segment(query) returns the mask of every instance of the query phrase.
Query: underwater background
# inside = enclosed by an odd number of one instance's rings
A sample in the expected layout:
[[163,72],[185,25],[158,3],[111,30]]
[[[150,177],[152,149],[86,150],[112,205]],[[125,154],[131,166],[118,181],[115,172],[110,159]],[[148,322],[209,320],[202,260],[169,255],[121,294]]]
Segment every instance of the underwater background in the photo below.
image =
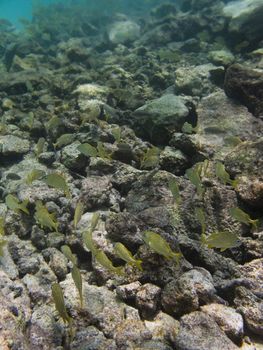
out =
[[0,0],[0,332],[0,350],[263,350],[263,19],[263,0],[252,0]]

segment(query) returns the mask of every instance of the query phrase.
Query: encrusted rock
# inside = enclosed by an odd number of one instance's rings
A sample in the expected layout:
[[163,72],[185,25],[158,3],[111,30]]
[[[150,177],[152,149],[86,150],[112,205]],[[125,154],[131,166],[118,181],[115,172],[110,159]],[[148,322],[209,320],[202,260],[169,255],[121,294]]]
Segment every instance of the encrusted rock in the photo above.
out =
[[249,40],[261,39],[261,33],[263,29],[262,19],[263,13],[263,5],[261,0],[239,0],[237,1],[232,1],[227,4],[226,5],[223,10],[224,14],[228,17],[229,20],[228,29],[230,33],[238,34],[244,36]]
[[198,268],[189,271],[185,273],[177,280],[173,280],[166,285],[163,290],[161,299],[162,305],[167,313],[174,315],[182,315],[189,312],[197,310],[201,304],[211,302],[215,297],[216,290],[213,284],[213,279],[209,272],[202,268]]
[[150,283],[147,283],[141,286],[140,286],[138,291],[136,294],[136,304],[143,318],[148,318],[155,314],[156,313],[158,306],[160,298],[161,290],[161,288],[157,286]]
[[158,340],[164,340],[170,343],[174,344],[175,342],[176,336],[178,335],[180,323],[168,314],[161,312],[159,312],[154,319],[150,321],[146,320],[145,323],[146,327],[150,330],[152,334],[152,338]]
[[240,344],[243,336],[244,331],[244,327],[243,320],[242,316],[238,313],[233,308],[220,304],[211,303],[211,304],[202,306],[201,311],[207,314],[213,318],[219,326],[230,339],[235,343]]
[[16,136],[10,135],[3,135],[1,136],[0,137],[0,154],[5,157],[15,157],[13,156],[19,157],[28,152],[29,152],[30,148],[30,143],[28,140],[22,139]]
[[223,67],[217,67],[210,63],[195,66],[181,67],[177,68],[175,74],[176,74],[175,85],[176,91],[189,95],[198,96],[203,96],[214,91],[216,87],[215,83],[223,83],[223,76],[224,72]]
[[198,123],[201,133],[197,133],[195,136],[199,141],[200,146],[204,151],[212,153],[216,152],[224,154],[231,149],[232,146],[227,144],[227,138],[230,137],[237,136],[243,140],[254,138],[258,132],[257,120],[250,114],[244,106],[238,104],[234,101],[226,97],[223,89],[216,92],[202,98],[197,108],[198,119]]
[[150,139],[157,144],[167,142],[167,140],[173,131],[180,131],[183,124],[188,119],[189,111],[185,103],[185,100],[181,97],[170,94],[167,94],[157,99],[150,101],[143,106],[137,109],[134,113],[134,121],[139,134],[145,136]]
[[182,317],[180,321],[180,328],[178,336],[176,338],[175,343],[176,349],[181,350],[217,350],[221,349],[228,350],[238,350],[238,348],[225,334],[220,328],[213,318],[206,314],[202,312],[196,311]]
[[136,23],[132,21],[128,20],[121,20],[123,21],[118,21],[113,23],[113,24],[109,30],[108,35],[109,40],[114,44],[122,44],[132,42],[138,38],[140,34],[140,26]]
[[236,296],[234,300],[234,303],[238,311],[243,315],[245,323],[249,330],[258,335],[263,335],[263,303],[262,298],[257,297],[257,296],[247,289],[243,287],[237,287],[236,290]]
[[[249,67],[238,64],[234,64],[228,68],[226,73],[224,86],[226,93],[228,96],[236,99],[248,108],[250,112],[257,116],[263,116],[263,71],[249,68]],[[263,12],[263,5],[262,10]]]

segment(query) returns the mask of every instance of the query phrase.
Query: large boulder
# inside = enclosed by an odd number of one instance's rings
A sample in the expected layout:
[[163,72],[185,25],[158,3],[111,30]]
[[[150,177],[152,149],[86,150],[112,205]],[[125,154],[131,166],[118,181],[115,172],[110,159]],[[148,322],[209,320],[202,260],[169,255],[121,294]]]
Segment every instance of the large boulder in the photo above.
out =
[[232,1],[225,6],[223,10],[225,16],[229,18],[229,22],[228,29],[231,33],[241,34],[247,38],[253,40],[262,38],[263,23],[262,19],[263,15],[263,4],[262,0],[240,0],[236,1]]
[[171,94],[167,94],[148,102],[144,105],[135,110],[134,114],[134,118],[135,126],[141,136],[145,137],[149,139],[155,143],[167,143],[167,139],[171,135],[173,131],[180,131],[183,124],[188,120],[189,110],[184,99],[182,97]]
[[200,148],[209,154],[215,153],[218,157],[223,155],[231,149],[231,142],[229,142],[233,137],[237,137],[243,140],[249,140],[255,138],[256,134],[259,130],[256,118],[251,115],[245,107],[228,98],[225,95],[223,90],[220,90],[202,98],[197,108],[199,130],[195,137],[199,142]]
[[132,42],[138,38],[140,34],[140,26],[136,23],[132,21],[128,20],[121,20],[114,23],[113,24],[110,28],[108,33],[108,37],[111,43],[116,44],[123,44],[127,43]]
[[177,350],[217,350],[221,349],[228,350],[237,350],[238,348],[224,333],[213,319],[213,318],[206,314],[202,312],[196,311],[182,317],[180,321],[180,330],[175,342]]
[[256,116],[263,116],[263,71],[258,69],[257,70],[246,67],[239,64],[234,64],[228,68],[226,73],[224,86],[226,94],[230,97],[237,99],[241,103],[247,107],[251,113],[252,113]]

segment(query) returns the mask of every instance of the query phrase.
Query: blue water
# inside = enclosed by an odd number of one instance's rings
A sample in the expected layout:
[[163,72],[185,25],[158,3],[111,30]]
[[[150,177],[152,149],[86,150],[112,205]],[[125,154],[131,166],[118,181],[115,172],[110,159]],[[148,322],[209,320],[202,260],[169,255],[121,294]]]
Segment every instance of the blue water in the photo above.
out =
[[16,28],[20,28],[23,26],[21,22],[20,21],[21,18],[31,20],[32,18],[32,11],[34,3],[48,4],[57,1],[51,0],[42,0],[38,1],[30,0],[0,0],[0,18],[9,20]]
[[[95,0],[33,0],[0,0],[0,19],[7,19],[18,29],[24,27],[20,20],[21,18],[31,20],[33,11],[34,5],[47,5],[51,3],[57,3],[63,6],[81,3],[86,5],[88,9],[98,9],[103,12],[107,11],[114,6],[120,12],[129,12],[129,9],[134,8],[139,8],[143,6],[143,8],[149,8],[157,4],[162,2],[162,0],[142,0],[138,1],[132,0],[109,0],[107,1]],[[105,8],[105,3],[107,3],[108,7],[109,8]],[[176,0],[173,2],[177,2]]]

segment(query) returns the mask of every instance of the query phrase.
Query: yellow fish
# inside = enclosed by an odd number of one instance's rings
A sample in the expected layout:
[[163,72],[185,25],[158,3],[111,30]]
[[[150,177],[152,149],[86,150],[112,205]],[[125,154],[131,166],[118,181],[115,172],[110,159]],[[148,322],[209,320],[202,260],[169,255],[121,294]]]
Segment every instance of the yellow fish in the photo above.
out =
[[204,212],[202,208],[198,207],[196,208],[195,209],[195,213],[196,217],[199,222],[201,226],[202,231],[202,235],[204,235],[206,230],[206,220]]
[[186,170],[186,174],[188,178],[196,188],[197,192],[197,194],[201,196],[203,194],[204,190],[202,186],[202,184],[199,173],[197,168],[191,168]]
[[215,168],[215,172],[217,177],[226,185],[226,184],[230,184],[233,188],[236,188],[238,181],[236,180],[231,180],[230,176],[226,170],[224,164],[220,162],[217,162]]
[[47,208],[43,205],[41,201],[37,201],[36,204],[36,211],[34,216],[36,220],[42,228],[45,227],[49,228],[50,230],[55,229],[56,232],[58,232],[58,224],[53,213],[52,214],[48,212]]
[[42,152],[43,153],[46,140],[44,139],[46,138],[41,137],[38,141],[35,148],[35,153],[38,158]]
[[72,318],[68,315],[68,313],[66,309],[63,293],[59,283],[53,283],[51,289],[52,287],[52,296],[55,303],[56,308],[59,313],[60,317],[62,318],[64,322],[69,324],[70,326],[72,322]]
[[98,156],[98,152],[96,148],[88,143],[84,143],[80,145],[77,148],[79,151],[80,152],[86,156],[87,157],[96,157]]
[[238,207],[234,207],[229,210],[232,217],[238,221],[247,225],[249,225],[251,224],[256,230],[259,222],[259,220],[255,220],[251,219],[249,215],[239,208]]
[[179,187],[175,179],[170,179],[168,183],[168,186],[171,192],[176,203],[179,205],[182,201],[180,194],[180,192]]
[[32,183],[32,182],[41,178],[45,176],[46,174],[43,170],[35,169],[32,170],[32,171],[27,174],[25,181],[27,185],[33,184]]
[[160,152],[158,148],[156,147],[151,147],[153,148],[149,148],[144,154],[141,160],[141,164],[140,165],[142,169],[145,169],[155,167],[159,164],[159,158]]
[[73,142],[75,138],[75,135],[73,134],[64,134],[60,136],[53,145],[55,149],[60,148],[69,144]]
[[111,261],[104,252],[100,249],[98,249],[96,254],[95,255],[95,259],[96,259],[98,263],[111,272],[119,275],[123,275],[123,268],[121,267],[117,267],[113,266],[112,262]]
[[93,255],[96,255],[98,251],[98,249],[94,242],[94,240],[92,238],[92,230],[86,230],[82,235],[83,241],[85,245]]
[[182,131],[183,133],[192,134],[194,132],[198,132],[198,126],[195,127],[191,126],[193,125],[187,122],[185,122],[182,127]]
[[179,262],[180,257],[181,259],[182,254],[173,252],[166,240],[164,239],[158,234],[154,232],[150,231],[144,231],[143,234],[143,239],[146,244],[154,251],[160,255],[164,256],[166,259],[171,260],[175,260],[178,265]]
[[73,265],[76,265],[77,264],[77,260],[75,256],[72,252],[69,246],[65,245],[64,244],[61,248],[62,253],[64,254],[67,259],[71,261]]
[[82,277],[80,271],[76,265],[73,265],[72,271],[71,272],[72,278],[77,289],[79,294],[80,302],[80,307],[83,307],[83,288]]
[[29,212],[27,208],[28,200],[24,200],[24,201],[20,203],[16,196],[11,195],[13,194],[8,194],[5,199],[5,202],[8,208],[14,211],[19,212],[19,210],[29,215]]
[[207,245],[208,248],[219,248],[221,252],[225,251],[227,249],[235,247],[240,245],[241,243],[238,238],[236,234],[226,231],[222,231],[220,232],[216,232],[211,234],[207,237],[202,239],[203,244]]
[[82,202],[78,202],[75,209],[73,222],[74,224],[74,229],[76,230],[78,224],[84,211],[84,206]]
[[52,174],[47,175],[45,179],[44,180],[45,183],[51,187],[55,188],[64,192],[67,198],[69,198],[71,197],[71,193],[70,192],[69,187],[65,179],[62,175],[56,173],[52,173]]
[[142,260],[136,259],[133,257],[131,253],[122,243],[118,242],[114,244],[114,250],[117,256],[121,258],[121,259],[125,261],[129,264],[133,266],[135,266],[140,270],[142,271],[143,270],[141,264],[142,264]]

